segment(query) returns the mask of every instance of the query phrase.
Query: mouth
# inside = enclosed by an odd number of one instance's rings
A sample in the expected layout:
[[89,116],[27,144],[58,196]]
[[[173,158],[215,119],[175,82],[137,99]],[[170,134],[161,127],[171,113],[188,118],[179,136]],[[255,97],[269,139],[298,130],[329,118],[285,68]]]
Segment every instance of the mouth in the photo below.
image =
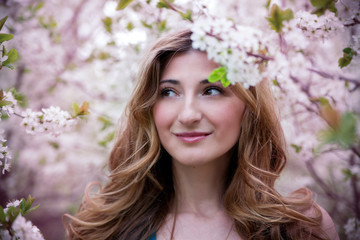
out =
[[184,132],[182,133],[176,133],[174,134],[177,138],[186,143],[191,143],[198,142],[204,139],[212,133],[206,132]]

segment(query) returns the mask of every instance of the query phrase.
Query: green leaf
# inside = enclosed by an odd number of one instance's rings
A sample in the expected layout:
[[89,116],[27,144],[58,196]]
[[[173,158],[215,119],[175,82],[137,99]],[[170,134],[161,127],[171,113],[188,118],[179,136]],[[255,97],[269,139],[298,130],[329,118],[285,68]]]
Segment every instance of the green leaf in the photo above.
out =
[[187,20],[192,21],[192,9],[191,11],[190,9],[185,12],[187,13],[180,13],[180,15],[181,15],[183,19]]
[[265,5],[266,9],[269,9],[271,2],[271,0],[267,0],[266,4]]
[[102,20],[102,21],[104,25],[106,31],[110,33],[112,33],[112,25],[113,23],[112,18],[108,17],[107,17],[103,19]]
[[48,142],[50,146],[51,146],[55,149],[59,149],[60,146],[59,143],[58,143],[54,141],[50,141]]
[[4,224],[5,221],[6,223],[6,215],[3,208],[0,206],[0,223],[3,224]]
[[341,170],[344,175],[345,175],[345,179],[344,180],[346,181],[350,179],[352,176],[353,178],[353,175],[350,169],[346,168],[345,168]]
[[18,59],[18,55],[17,50],[13,48],[14,49],[9,50],[6,54],[8,57],[3,63],[2,61],[2,65],[5,66],[9,65],[16,61]]
[[157,25],[158,31],[161,32],[165,31],[167,28],[166,29],[167,21],[165,20],[163,20],[157,23]]
[[211,84],[212,83],[216,82],[220,80],[225,76],[227,71],[226,68],[227,67],[222,66],[221,67],[214,69],[210,74],[208,78],[208,80]]
[[327,10],[328,10],[337,14],[337,8],[336,8],[335,4],[337,0],[310,0],[310,1],[312,5],[315,9],[312,13],[317,15],[319,16],[323,15],[326,11]]
[[319,137],[323,144],[335,144],[342,148],[348,148],[355,142],[357,138],[357,134],[356,129],[357,122],[355,114],[349,112],[345,112],[342,117],[339,125],[336,129],[331,127],[325,130],[321,131]]
[[166,2],[165,1],[161,0],[157,3],[157,8],[165,8],[169,9],[170,7],[168,3],[167,2],[172,3],[174,3],[174,0],[169,0]]
[[72,105],[72,108],[75,115],[78,115],[80,107],[79,106],[75,101]]
[[165,8],[169,9],[170,7],[169,8],[168,4],[164,3],[166,2],[160,1],[159,3],[158,1],[157,8]]
[[101,117],[98,117],[98,120],[103,123],[103,125],[101,129],[101,131],[102,131],[113,125],[112,121],[107,117],[103,116],[99,116]]
[[145,21],[141,20],[142,25],[147,28],[152,29],[152,25],[151,24],[147,24]]
[[26,210],[25,214],[31,213],[32,212],[39,208],[40,205],[38,205],[34,207],[27,210]]
[[222,84],[225,88],[229,86],[231,83],[227,78],[225,74],[221,79],[221,82]]
[[120,1],[117,6],[116,10],[122,10],[126,8],[133,0],[120,0]]
[[299,153],[302,149],[302,147],[295,144],[291,144],[290,146],[294,148],[296,153]]
[[77,115],[88,115],[89,113],[89,103],[85,101],[86,102],[81,103],[83,104],[81,105]]
[[9,16],[6,16],[0,20],[0,30],[1,30],[5,23],[8,17]]
[[291,20],[294,17],[293,12],[291,9],[282,10],[278,5],[274,4],[273,4],[270,10],[270,17],[265,18],[268,20],[268,21],[271,27],[271,29],[275,30],[276,32],[280,32],[283,26],[283,22]]
[[37,12],[39,10],[44,6],[44,2],[42,1],[41,1],[35,5],[32,9],[33,12]]
[[319,97],[319,102],[321,106],[325,106],[329,105],[329,102],[327,98],[323,97]]
[[4,42],[12,39],[13,37],[13,35],[12,34],[0,33],[0,44]]
[[333,1],[331,0],[310,0],[311,4],[316,8],[321,8],[325,7],[331,3]]
[[22,215],[24,215],[24,213],[26,210],[26,202],[24,198],[22,198],[20,203],[19,206],[19,207],[21,211]]
[[20,214],[20,210],[17,208],[12,206],[8,208],[7,213],[8,218],[8,222],[11,224],[15,221],[16,217]]
[[342,68],[347,66],[351,63],[353,56],[357,53],[351,48],[344,48],[343,51],[343,57],[342,57],[338,60],[338,64],[340,68]]
[[279,86],[279,84],[277,80],[275,79],[273,79],[272,82],[274,86]]
[[2,48],[3,46],[2,51],[2,57],[4,57],[5,56],[7,52],[5,47],[3,44]]
[[7,101],[1,100],[0,103],[0,107],[2,107],[13,104],[11,101]]
[[14,97],[17,101],[17,103],[20,107],[25,108],[27,105],[27,99],[25,95],[19,92],[14,88],[11,88],[7,91],[10,91]]
[[115,133],[116,132],[112,132],[108,134],[103,140],[98,142],[99,145],[104,147],[110,142],[114,139]]
[[132,22],[130,22],[126,25],[128,26],[126,27],[128,31],[130,31],[134,29],[134,26]]

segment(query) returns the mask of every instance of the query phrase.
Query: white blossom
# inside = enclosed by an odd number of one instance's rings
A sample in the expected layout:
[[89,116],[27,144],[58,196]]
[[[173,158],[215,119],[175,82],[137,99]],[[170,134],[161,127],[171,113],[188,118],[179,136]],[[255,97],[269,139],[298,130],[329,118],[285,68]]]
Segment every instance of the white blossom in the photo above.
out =
[[2,56],[2,54],[0,54],[0,64],[8,59],[8,56],[6,55]]
[[20,214],[19,214],[12,225],[12,229],[14,230],[14,237],[11,238],[7,232],[7,231],[0,232],[1,235],[2,233],[2,239],[7,239],[11,240],[15,239],[20,240],[43,240],[44,238],[41,233],[40,230],[29,221],[28,221]]
[[[298,34],[299,39],[294,43],[295,47],[298,44],[303,47],[307,44],[307,40],[304,44],[301,43],[302,35],[311,40],[324,40],[329,38],[333,36],[343,29],[343,25],[340,20],[336,17],[334,13],[328,11],[323,15],[318,17],[317,15],[304,11],[297,11],[294,18],[288,22],[285,23],[284,30],[285,33],[294,32],[290,35]],[[295,37],[291,37],[291,39],[296,39]],[[300,32],[301,29],[302,34],[299,34]]]
[[19,200],[15,200],[11,202],[10,202],[7,204],[5,209],[4,210],[5,214],[7,212],[10,207],[18,207],[20,205],[21,201]]
[[2,169],[2,174],[5,174],[5,171],[9,171],[11,166],[10,159],[11,159],[11,155],[6,145],[6,140],[4,136],[3,137],[4,131],[3,129],[0,129],[0,166]]
[[10,91],[8,92],[2,90],[3,92],[3,98],[0,100],[5,101],[11,102],[11,104],[7,105],[4,106],[0,108],[1,111],[0,112],[4,112],[9,116],[10,116],[14,113],[14,109],[17,103],[17,101],[14,97],[12,93]]
[[346,235],[348,240],[356,240],[360,239],[360,231],[359,220],[355,218],[349,218],[347,222],[344,227]]
[[58,107],[51,106],[50,108],[44,109],[40,112],[35,112],[28,108],[22,115],[24,118],[20,125],[25,126],[27,134],[39,134],[43,133],[55,136],[57,136],[62,133],[71,129],[71,127],[75,125],[76,120],[71,117],[70,113],[62,110]]
[[264,46],[261,32],[253,27],[236,25],[232,22],[228,20],[219,18],[203,17],[194,22],[191,30],[193,31],[191,38],[193,42],[191,47],[207,52],[208,58],[226,67],[227,71],[227,78],[233,85],[237,82],[241,83],[245,89],[251,86],[254,86],[263,79],[262,74],[258,66],[257,62],[259,59],[250,54],[258,54]]

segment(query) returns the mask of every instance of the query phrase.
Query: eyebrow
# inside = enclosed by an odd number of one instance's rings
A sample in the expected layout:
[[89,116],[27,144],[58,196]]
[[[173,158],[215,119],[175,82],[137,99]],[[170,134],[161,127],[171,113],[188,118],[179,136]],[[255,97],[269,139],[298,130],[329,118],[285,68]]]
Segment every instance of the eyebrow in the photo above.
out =
[[[171,79],[164,79],[166,80],[161,80],[159,84],[162,85],[160,84],[169,83],[176,85],[179,85],[180,83],[180,81],[179,80]],[[203,79],[205,80],[201,80],[200,83],[201,84],[207,84],[209,83],[208,79]]]

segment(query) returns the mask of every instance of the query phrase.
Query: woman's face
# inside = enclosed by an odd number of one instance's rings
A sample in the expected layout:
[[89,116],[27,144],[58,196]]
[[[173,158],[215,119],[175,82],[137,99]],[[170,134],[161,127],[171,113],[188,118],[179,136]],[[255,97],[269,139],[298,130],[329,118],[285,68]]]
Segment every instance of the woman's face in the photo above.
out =
[[160,80],[159,87],[159,96],[153,108],[153,116],[160,140],[162,145],[168,153],[172,156],[173,160],[181,164],[191,166],[196,166],[216,161],[227,160],[231,158],[231,150],[238,140],[239,136],[241,121],[245,105],[233,92],[230,87],[224,88],[220,82],[214,83],[209,83],[207,79],[209,75],[218,65],[212,61],[208,61],[206,53],[193,50],[176,56],[170,60]]

